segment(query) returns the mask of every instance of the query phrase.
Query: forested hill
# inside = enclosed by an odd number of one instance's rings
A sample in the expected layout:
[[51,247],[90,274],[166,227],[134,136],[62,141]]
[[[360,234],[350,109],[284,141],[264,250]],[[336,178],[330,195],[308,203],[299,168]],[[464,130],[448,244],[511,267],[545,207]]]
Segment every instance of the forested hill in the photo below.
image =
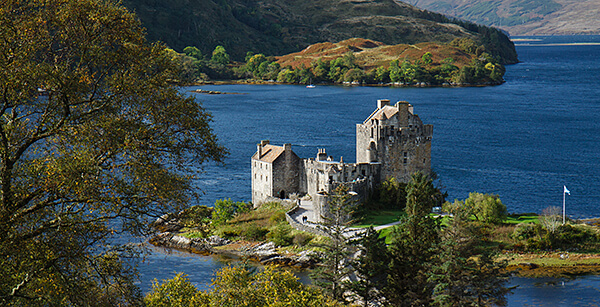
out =
[[466,23],[452,21],[442,15],[419,9],[403,2],[391,0],[266,0],[262,1],[234,0],[123,0],[124,5],[136,12],[147,30],[149,39],[162,41],[179,52],[186,46],[197,46],[205,54],[209,53],[218,45],[223,45],[234,59],[242,60],[247,51],[269,55],[281,55],[301,50],[311,44],[319,42],[335,42],[355,37],[370,39],[389,44],[411,44],[430,41],[449,42],[458,37],[469,37],[486,46],[488,52],[501,58],[504,63],[513,63],[517,61],[517,54],[511,41],[498,30]]

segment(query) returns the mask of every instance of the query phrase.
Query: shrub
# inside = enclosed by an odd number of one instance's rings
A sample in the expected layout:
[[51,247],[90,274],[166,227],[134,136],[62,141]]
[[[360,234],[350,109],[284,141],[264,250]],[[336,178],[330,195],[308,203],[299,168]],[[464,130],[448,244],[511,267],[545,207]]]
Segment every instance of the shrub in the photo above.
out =
[[269,218],[269,223],[273,225],[286,221],[285,213],[280,211],[273,213]]
[[313,238],[313,236],[309,234],[303,233],[299,233],[294,236],[292,241],[293,243],[294,244],[300,246],[304,246],[310,242]]
[[183,211],[181,220],[182,224],[186,227],[201,227],[205,225],[208,221],[212,214],[213,209],[203,205],[197,205],[189,208]]
[[293,239],[291,235],[290,236],[291,231],[291,227],[286,223],[281,223],[276,226],[272,228],[270,232],[267,235],[267,239],[272,242],[279,246],[287,246],[291,244]]
[[527,240],[533,238],[540,233],[540,226],[533,223],[521,223],[516,226],[512,235],[513,238],[519,240]]
[[247,239],[260,241],[265,239],[265,237],[269,231],[269,230],[263,227],[261,227],[255,224],[251,223],[252,224],[247,224],[241,232],[241,236],[245,237]]

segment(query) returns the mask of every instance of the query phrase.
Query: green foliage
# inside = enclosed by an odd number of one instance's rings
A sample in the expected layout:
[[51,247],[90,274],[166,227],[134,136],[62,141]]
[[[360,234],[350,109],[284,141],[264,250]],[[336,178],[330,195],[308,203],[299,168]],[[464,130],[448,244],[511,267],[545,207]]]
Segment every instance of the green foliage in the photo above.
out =
[[293,238],[292,243],[298,246],[305,246],[309,243],[310,243],[313,238],[314,238],[311,234],[305,233],[297,233]]
[[213,208],[201,205],[195,205],[184,210],[180,216],[181,222],[184,227],[202,227],[206,225],[210,222],[212,215]]
[[[165,45],[148,43],[136,16],[114,1],[79,0],[67,1],[8,0],[0,2],[0,72],[2,99],[0,111],[0,264],[0,305],[35,306],[122,305],[139,303],[140,297],[134,284],[135,264],[138,255],[132,246],[119,246],[117,238],[136,238],[151,233],[149,220],[166,212],[179,212],[198,196],[190,180],[200,164],[208,160],[222,161],[226,153],[209,126],[210,116],[195,100],[182,93],[172,82],[180,78],[181,68]],[[44,89],[47,95],[39,96],[38,88]]]
[[554,250],[558,249],[562,250],[566,249],[575,248],[592,245],[599,242],[598,235],[583,225],[575,225],[565,224],[557,227],[556,231],[552,232],[546,232],[544,236],[538,240],[529,239],[528,243],[528,247],[535,250]]
[[264,227],[262,227],[252,223],[250,223],[245,225],[245,227],[243,227],[242,226],[240,235],[245,238],[249,240],[261,241],[266,239],[266,237],[269,232],[269,230]]
[[441,240],[435,255],[428,281],[434,284],[432,299],[435,305],[444,306],[468,306],[495,305],[502,306],[506,304],[506,295],[508,291],[506,287],[507,275],[501,271],[507,266],[505,262],[494,261],[494,254],[487,250],[482,249],[481,232],[477,226],[470,222],[468,215],[463,213],[458,213],[441,233]]
[[452,204],[448,203],[444,203],[444,208],[447,212],[454,213],[461,211],[466,212],[469,216],[473,216],[478,221],[485,223],[500,224],[507,218],[507,208],[501,201],[498,195],[472,192],[464,202],[457,200]]
[[267,239],[272,242],[278,246],[287,246],[293,243],[293,238],[291,234],[292,229],[287,222],[282,222],[272,228],[267,235]]
[[390,257],[385,243],[385,239],[379,237],[379,233],[376,232],[373,227],[369,227],[359,237],[356,241],[359,251],[359,256],[350,261],[357,279],[353,281],[346,282],[347,288],[355,293],[360,299],[365,307],[374,305],[382,299],[382,291],[387,284],[388,268]]
[[276,211],[278,212],[274,212],[269,218],[269,222],[272,224],[278,224],[278,223],[286,221],[285,212],[281,211]]
[[431,299],[433,285],[427,283],[428,276],[427,267],[435,253],[435,248],[439,241],[439,233],[440,226],[438,220],[430,216],[431,209],[439,202],[439,191],[433,185],[433,180],[421,173],[416,173],[411,176],[411,180],[406,187],[407,197],[406,211],[408,215],[399,226],[393,228],[391,235],[390,253],[391,251],[390,273],[387,286],[384,292],[385,297],[393,304],[398,306],[427,304]]
[[338,302],[344,302],[345,300],[343,281],[351,272],[350,267],[346,265],[352,252],[348,236],[350,230],[348,226],[351,224],[351,215],[355,205],[349,192],[349,188],[344,185],[339,185],[328,198],[328,211],[319,227],[327,236],[327,240],[322,244],[318,245],[321,251],[317,258],[320,261],[318,267],[312,272],[311,277],[316,285],[321,287]]
[[521,223],[516,226],[513,232],[512,237],[518,240],[526,240],[534,238],[541,235],[541,228],[539,224],[529,223]]
[[218,64],[224,65],[229,64],[230,60],[229,55],[226,51],[224,47],[220,45],[216,46],[212,53],[211,62]]
[[421,58],[421,62],[426,65],[431,64],[433,62],[432,55],[430,52],[427,52],[423,54]]
[[251,203],[239,202],[234,202],[230,199],[216,200],[212,213],[212,222],[217,225],[223,224],[234,217],[234,215],[250,211],[252,207]]

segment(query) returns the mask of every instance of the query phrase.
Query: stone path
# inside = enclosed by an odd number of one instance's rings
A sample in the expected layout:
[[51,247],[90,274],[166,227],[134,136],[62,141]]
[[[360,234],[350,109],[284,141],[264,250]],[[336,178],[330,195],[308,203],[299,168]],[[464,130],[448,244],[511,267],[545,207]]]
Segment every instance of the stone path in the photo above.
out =
[[[313,209],[313,204],[311,200],[300,200],[300,206],[291,216],[295,221],[299,223],[316,229],[317,224],[318,220],[316,215]],[[352,230],[346,235],[349,237],[354,236],[366,230],[363,228],[351,228]],[[396,225],[400,223],[400,221],[374,227],[376,231]],[[306,217],[306,220],[303,218]]]

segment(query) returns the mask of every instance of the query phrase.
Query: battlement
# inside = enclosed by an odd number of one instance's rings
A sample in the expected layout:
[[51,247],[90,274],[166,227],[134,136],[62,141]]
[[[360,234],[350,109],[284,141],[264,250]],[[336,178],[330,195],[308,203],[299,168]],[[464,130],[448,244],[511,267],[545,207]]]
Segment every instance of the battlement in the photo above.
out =
[[267,139],[257,145],[257,151],[252,158],[252,176],[253,203],[258,204],[269,197],[284,197],[290,193],[301,195],[307,194],[316,197],[320,193],[328,194],[339,184],[350,185],[362,197],[366,197],[368,191],[385,179],[393,177],[401,181],[408,181],[411,174],[418,171],[430,174],[431,166],[431,143],[433,132],[433,125],[424,125],[418,115],[414,114],[413,106],[405,101],[398,101],[393,107],[388,99],[379,99],[377,103],[377,109],[372,112],[363,123],[356,125],[356,163],[344,163],[341,157],[339,162],[334,161],[333,157],[327,155],[325,148],[318,148],[316,158],[300,159],[292,150],[291,143],[280,146],[271,145]]

